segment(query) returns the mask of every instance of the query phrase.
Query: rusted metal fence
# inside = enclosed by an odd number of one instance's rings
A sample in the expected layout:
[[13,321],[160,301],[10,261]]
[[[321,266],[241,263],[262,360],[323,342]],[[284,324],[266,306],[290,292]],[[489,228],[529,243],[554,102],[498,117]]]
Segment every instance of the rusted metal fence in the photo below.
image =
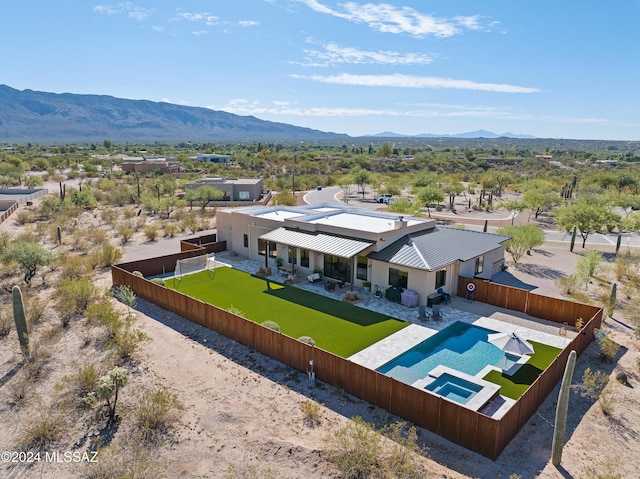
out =
[[[554,308],[576,317],[588,318],[583,329],[501,419],[495,419],[447,400],[426,390],[422,390],[323,350],[304,343],[212,305],[151,282],[131,273],[135,271],[153,275],[165,272],[181,258],[202,254],[202,247],[187,243],[197,247],[172,255],[112,266],[113,285],[128,285],[140,297],[301,371],[306,372],[312,358],[317,379],[331,384],[475,452],[492,459],[498,456],[542,403],[560,379],[570,350],[574,349],[580,354],[593,339],[594,328],[601,326],[602,310],[588,305],[562,306],[563,300],[541,297],[523,290],[477,281],[476,299],[523,312],[532,311],[549,313],[551,321],[573,323],[569,318],[560,318]],[[466,282],[460,282],[459,286],[466,287]]]
[[0,216],[0,223],[4,222],[10,215],[18,209],[18,201],[2,201],[0,204],[0,210],[3,210]]

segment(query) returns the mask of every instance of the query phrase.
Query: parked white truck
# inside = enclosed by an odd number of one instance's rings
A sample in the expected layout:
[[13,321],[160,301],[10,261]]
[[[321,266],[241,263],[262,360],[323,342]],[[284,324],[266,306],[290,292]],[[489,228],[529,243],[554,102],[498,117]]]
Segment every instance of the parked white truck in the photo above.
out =
[[375,195],[374,198],[374,202],[388,204],[389,202],[393,197],[393,195],[389,194],[382,194],[380,195]]

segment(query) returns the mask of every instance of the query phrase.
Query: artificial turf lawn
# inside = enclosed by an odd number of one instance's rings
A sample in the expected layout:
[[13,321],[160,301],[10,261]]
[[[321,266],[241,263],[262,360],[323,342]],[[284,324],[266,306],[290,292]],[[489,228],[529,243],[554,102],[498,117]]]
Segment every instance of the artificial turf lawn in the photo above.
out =
[[258,323],[271,320],[278,324],[282,333],[294,338],[305,336],[311,336],[318,347],[343,357],[348,357],[357,352],[405,327],[409,323],[382,315],[378,313],[290,286],[284,286],[270,281],[271,291],[267,290],[267,280],[227,267],[215,269],[215,277],[211,279],[208,270],[184,276],[179,284],[172,278],[165,280],[166,286],[177,290],[189,296],[225,309],[234,308],[242,312],[242,316]]
[[483,379],[501,386],[500,394],[516,400],[523,394],[538,377],[555,359],[560,354],[561,349],[533,341],[528,342],[533,346],[535,353],[531,355],[527,363],[522,366],[512,377],[495,370],[487,374]]

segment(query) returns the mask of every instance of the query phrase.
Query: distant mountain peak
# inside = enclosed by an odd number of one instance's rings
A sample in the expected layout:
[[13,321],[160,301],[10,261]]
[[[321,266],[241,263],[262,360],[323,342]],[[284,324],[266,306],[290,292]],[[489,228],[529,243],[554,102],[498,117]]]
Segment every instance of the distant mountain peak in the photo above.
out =
[[477,131],[453,134],[436,134],[428,133],[413,135],[409,135],[390,132],[384,132],[370,136],[377,137],[385,137],[394,138],[398,137],[411,138],[413,137],[418,138],[464,138],[468,139],[475,138],[503,138],[526,139],[535,139],[535,136],[524,134],[516,134],[508,132],[501,134],[496,134],[496,133],[484,130],[475,130]]
[[222,111],[143,100],[128,100],[105,95],[83,95],[67,93],[59,94],[26,90],[22,91],[0,84],[0,140],[7,142],[66,142],[81,141],[92,142],[107,139],[115,141],[232,141],[249,139],[267,141],[332,139],[349,138],[348,135],[327,132],[281,123],[262,120],[251,116],[241,116]]

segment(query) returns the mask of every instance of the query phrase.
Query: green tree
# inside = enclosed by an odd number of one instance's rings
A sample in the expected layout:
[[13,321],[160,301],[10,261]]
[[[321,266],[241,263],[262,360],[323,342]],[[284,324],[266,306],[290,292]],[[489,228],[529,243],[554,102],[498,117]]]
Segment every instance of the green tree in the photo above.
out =
[[496,233],[512,237],[505,244],[505,250],[511,254],[513,260],[516,264],[527,251],[544,243],[544,235],[540,228],[535,225],[523,225],[521,226],[506,226],[498,229]]
[[393,149],[392,145],[386,142],[381,145],[381,147],[378,152],[379,156],[383,158],[391,158],[393,155]]
[[54,259],[54,255],[39,245],[27,242],[16,242],[6,248],[2,257],[2,263],[7,264],[13,261],[17,263],[23,275],[24,282],[28,284],[35,275],[39,267],[50,265]]
[[186,191],[185,195],[185,199],[190,202],[195,201],[199,203],[203,211],[205,210],[207,205],[212,201],[220,200],[224,196],[224,192],[210,185],[204,185],[194,189],[190,189]]
[[583,201],[579,201],[572,205],[560,208],[555,211],[556,221],[559,227],[569,232],[576,225],[583,240],[582,247],[585,248],[587,238],[592,234],[603,229],[611,222],[619,221],[620,217],[607,209],[604,205]]
[[444,200],[444,195],[442,191],[436,187],[431,186],[422,188],[418,191],[416,196],[419,201],[427,207],[428,216],[430,217],[430,205],[434,203],[438,203]]
[[365,195],[367,185],[369,185],[371,181],[371,176],[370,172],[360,167],[356,167],[351,170],[351,177],[353,182],[357,185],[359,190],[362,194],[363,200]]
[[579,256],[576,268],[578,277],[585,283],[585,287],[587,287],[592,278],[596,275],[598,269],[604,259],[603,255],[599,252],[595,250],[591,250],[585,255]]
[[116,408],[120,389],[126,385],[128,378],[127,370],[121,367],[116,366],[107,372],[107,374],[101,377],[98,382],[97,392],[91,392],[85,397],[84,402],[95,408],[107,407],[110,423],[114,421],[116,417]]
[[513,225],[516,216],[526,208],[526,204],[524,202],[516,200],[510,200],[512,201],[503,202],[501,206],[508,211],[511,217],[511,225]]

